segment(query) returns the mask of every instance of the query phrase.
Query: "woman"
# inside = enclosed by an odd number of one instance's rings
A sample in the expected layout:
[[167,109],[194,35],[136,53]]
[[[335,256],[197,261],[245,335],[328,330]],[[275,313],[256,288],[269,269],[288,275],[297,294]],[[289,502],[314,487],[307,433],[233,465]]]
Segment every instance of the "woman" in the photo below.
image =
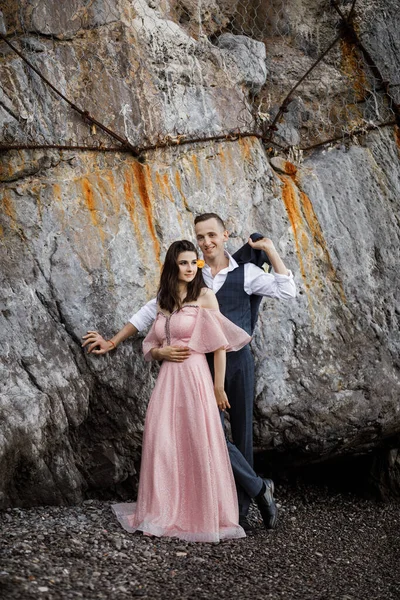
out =
[[[238,523],[238,510],[236,490],[218,410],[228,408],[229,404],[224,389],[226,351],[239,350],[251,340],[249,335],[220,314],[215,294],[205,287],[195,246],[189,241],[183,240],[172,243],[167,252],[157,295],[159,313],[143,344],[145,360],[163,360],[172,346],[186,346],[191,355],[182,362],[163,361],[147,410],[144,430],[142,459],[137,503],[113,505],[113,510],[124,528],[129,532],[139,531],[157,536],[171,536],[189,541],[216,542],[222,539],[244,537],[245,533]],[[205,355],[208,351],[214,353],[215,378],[213,383]]]

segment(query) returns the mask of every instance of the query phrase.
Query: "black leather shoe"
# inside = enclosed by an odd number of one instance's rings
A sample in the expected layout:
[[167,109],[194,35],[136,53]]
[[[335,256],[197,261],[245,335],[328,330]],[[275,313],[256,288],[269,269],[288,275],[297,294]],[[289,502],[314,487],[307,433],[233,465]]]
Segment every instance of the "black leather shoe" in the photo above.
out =
[[255,531],[255,527],[251,525],[250,524],[246,516],[240,516],[239,519],[239,525],[243,528],[246,533],[254,532]]
[[265,529],[274,529],[277,524],[278,510],[275,503],[273,496],[274,490],[274,482],[270,479],[264,479],[265,490],[262,490],[259,495],[254,498],[260,511],[264,523]]

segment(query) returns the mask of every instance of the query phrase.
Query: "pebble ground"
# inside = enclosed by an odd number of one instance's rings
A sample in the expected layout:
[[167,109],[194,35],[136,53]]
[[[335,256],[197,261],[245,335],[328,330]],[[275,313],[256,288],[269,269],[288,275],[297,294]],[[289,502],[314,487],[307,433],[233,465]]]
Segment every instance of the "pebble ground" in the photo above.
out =
[[200,544],[128,534],[120,528],[111,511],[109,502],[89,500],[76,507],[39,507],[28,509],[9,509],[0,513],[0,598],[7,600],[58,600],[81,599],[88,600],[169,599],[196,600],[217,598],[235,600],[257,599],[315,600],[400,600],[400,506],[399,502],[377,503],[311,486],[301,488],[279,487],[276,492],[280,510],[279,527],[274,531],[264,531],[255,506],[251,509],[250,519],[256,526],[256,531],[245,539],[214,544]]

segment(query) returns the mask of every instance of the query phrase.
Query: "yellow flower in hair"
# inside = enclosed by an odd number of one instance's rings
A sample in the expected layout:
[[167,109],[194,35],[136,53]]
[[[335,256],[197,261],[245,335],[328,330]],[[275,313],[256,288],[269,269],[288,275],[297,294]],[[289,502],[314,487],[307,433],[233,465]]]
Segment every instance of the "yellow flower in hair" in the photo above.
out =
[[205,266],[205,261],[201,259],[197,259],[197,267],[201,269]]

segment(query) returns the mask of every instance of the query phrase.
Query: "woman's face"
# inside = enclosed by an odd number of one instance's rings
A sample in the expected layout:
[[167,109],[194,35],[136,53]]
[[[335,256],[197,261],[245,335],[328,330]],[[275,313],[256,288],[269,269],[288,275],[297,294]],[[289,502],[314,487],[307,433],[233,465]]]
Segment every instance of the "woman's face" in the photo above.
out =
[[195,277],[198,269],[197,264],[197,256],[195,252],[190,251],[186,251],[179,254],[177,259],[177,263],[179,270],[178,277],[178,281],[188,283],[192,281]]

